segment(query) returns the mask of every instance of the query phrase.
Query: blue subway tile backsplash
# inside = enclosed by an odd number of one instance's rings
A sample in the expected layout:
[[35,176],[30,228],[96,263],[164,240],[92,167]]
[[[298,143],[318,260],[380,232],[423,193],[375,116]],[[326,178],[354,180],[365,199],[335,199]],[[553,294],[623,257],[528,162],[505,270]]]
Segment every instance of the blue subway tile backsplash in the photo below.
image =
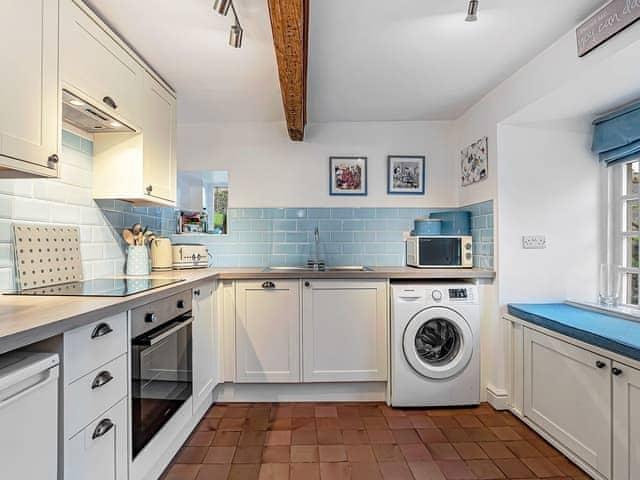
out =
[[[388,208],[302,208],[229,209],[229,236],[204,236],[174,235],[172,241],[205,243],[212,253],[214,265],[225,267],[281,265],[293,265],[304,264],[311,255],[315,228],[320,231],[320,255],[328,263],[334,265],[357,265],[400,266],[405,264],[405,245],[402,234],[411,230],[415,218],[428,216],[432,212],[452,209]],[[460,208],[471,212],[472,234],[474,241],[474,266],[481,268],[493,268],[494,243],[493,238],[493,200]]]

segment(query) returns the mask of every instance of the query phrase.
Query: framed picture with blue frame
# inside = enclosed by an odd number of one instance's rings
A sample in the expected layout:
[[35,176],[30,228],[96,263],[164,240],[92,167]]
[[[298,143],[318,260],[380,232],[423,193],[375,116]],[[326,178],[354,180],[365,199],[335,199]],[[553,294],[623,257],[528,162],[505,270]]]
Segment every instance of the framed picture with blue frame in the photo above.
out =
[[367,196],[367,157],[363,156],[355,157],[340,156],[342,157],[332,156],[330,159],[330,170],[329,174],[330,188],[330,195],[335,196]]
[[387,172],[387,194],[415,195],[425,195],[426,173],[426,160],[425,156],[410,156],[388,155]]

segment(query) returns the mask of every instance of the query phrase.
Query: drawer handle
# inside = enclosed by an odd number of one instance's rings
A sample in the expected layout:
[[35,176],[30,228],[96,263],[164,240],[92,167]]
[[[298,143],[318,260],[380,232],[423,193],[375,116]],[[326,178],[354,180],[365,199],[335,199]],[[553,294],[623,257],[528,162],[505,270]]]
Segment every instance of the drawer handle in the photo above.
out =
[[611,371],[614,376],[618,376],[622,374],[624,372],[621,369],[614,367]]
[[101,421],[100,422],[95,429],[92,435],[93,440],[97,439],[107,434],[115,425],[110,419],[106,418]]
[[606,367],[606,363],[602,361],[598,360],[595,364],[598,369],[602,369],[602,368]]
[[117,109],[117,105],[113,98],[109,96],[105,96],[104,98],[103,96],[103,102],[107,105],[113,109]]
[[262,288],[265,289],[274,289],[276,286],[274,282],[269,281],[265,281],[264,283],[263,281]]
[[100,323],[93,331],[91,335],[91,339],[96,339],[100,337],[102,337],[109,334],[113,332],[113,329],[106,323]]
[[108,371],[102,371],[97,375],[92,383],[92,387],[91,385],[92,390],[95,389],[102,387],[114,379],[113,375]]

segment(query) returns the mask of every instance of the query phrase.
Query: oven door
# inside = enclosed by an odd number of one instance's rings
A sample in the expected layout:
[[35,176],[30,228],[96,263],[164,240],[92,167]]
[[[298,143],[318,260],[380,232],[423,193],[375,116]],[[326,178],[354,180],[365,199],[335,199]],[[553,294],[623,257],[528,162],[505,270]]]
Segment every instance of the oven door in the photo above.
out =
[[132,367],[131,384],[132,406],[132,452],[134,458],[166,423],[192,394],[192,318],[190,312],[157,328],[137,337],[132,340]]
[[419,239],[419,265],[423,267],[459,267],[462,263],[462,239],[459,237],[425,237]]

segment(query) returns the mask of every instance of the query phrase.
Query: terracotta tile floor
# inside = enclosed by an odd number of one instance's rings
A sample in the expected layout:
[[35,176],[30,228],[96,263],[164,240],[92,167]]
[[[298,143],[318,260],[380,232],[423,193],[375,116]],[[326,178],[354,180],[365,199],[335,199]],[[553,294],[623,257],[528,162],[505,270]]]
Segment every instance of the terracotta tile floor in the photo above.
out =
[[324,480],[343,479],[366,480],[439,480],[540,479],[555,480],[588,479],[586,475],[540,437],[508,412],[497,412],[485,403],[476,408],[426,409],[393,409],[379,403],[336,403],[298,404],[219,404],[212,407],[164,473],[163,480]]

